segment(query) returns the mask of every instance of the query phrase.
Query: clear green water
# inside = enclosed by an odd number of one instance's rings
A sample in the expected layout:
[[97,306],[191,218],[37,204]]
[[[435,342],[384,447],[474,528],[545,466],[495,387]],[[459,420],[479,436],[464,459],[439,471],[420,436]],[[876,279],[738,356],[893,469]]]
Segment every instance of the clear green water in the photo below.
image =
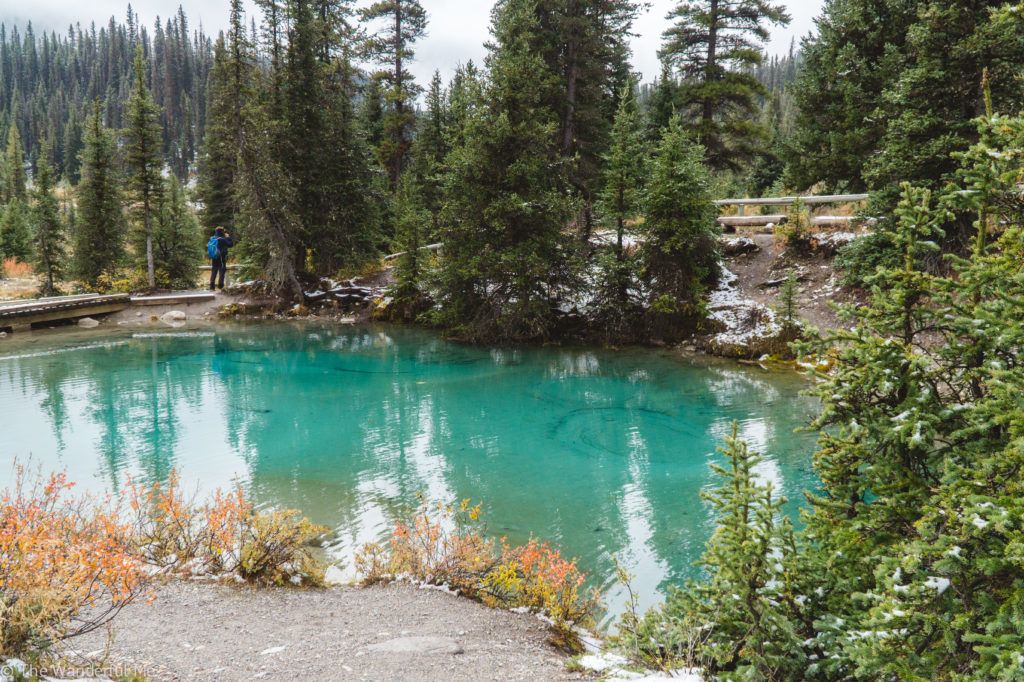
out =
[[622,604],[621,589],[612,584],[614,554],[633,572],[644,605],[653,603],[667,586],[689,577],[711,529],[710,512],[697,493],[713,482],[708,465],[734,419],[751,445],[767,455],[760,471],[791,499],[791,512],[816,480],[810,464],[814,438],[793,431],[806,422],[815,404],[797,394],[804,386],[799,377],[719,362],[686,360],[667,352],[537,348],[515,349],[467,347],[448,343],[429,333],[403,329],[274,324],[230,329],[97,335],[57,334],[0,342],[0,485],[9,484],[14,459],[50,470],[63,469],[85,489],[115,490],[128,479],[161,479],[176,467],[187,484],[204,491],[240,480],[259,504],[293,507],[338,531],[332,551],[345,558],[355,546],[386,535],[393,520],[415,504],[417,492],[437,500],[482,499],[490,531],[519,542],[533,535],[552,540],[583,566],[606,592],[612,613]]

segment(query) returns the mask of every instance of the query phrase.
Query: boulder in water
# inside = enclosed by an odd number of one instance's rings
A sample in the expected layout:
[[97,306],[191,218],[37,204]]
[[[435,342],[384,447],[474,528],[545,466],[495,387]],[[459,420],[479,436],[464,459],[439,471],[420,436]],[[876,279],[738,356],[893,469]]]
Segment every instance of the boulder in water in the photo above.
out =
[[86,317],[78,320],[78,326],[84,328],[93,328],[98,327],[100,323],[96,320],[90,317]]
[[174,327],[179,327],[184,325],[188,315],[181,311],[173,310],[162,315],[159,320],[165,324]]

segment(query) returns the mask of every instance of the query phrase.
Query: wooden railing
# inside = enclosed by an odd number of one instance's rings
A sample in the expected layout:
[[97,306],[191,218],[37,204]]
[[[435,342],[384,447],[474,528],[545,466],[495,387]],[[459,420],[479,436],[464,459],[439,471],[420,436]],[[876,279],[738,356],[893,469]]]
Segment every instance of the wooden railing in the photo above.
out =
[[772,198],[742,198],[715,200],[715,206],[729,206],[733,205],[739,207],[739,215],[743,216],[744,206],[787,206],[791,205],[799,200],[808,205],[853,203],[865,201],[869,198],[869,194],[842,194],[838,195],[823,195],[791,196]]

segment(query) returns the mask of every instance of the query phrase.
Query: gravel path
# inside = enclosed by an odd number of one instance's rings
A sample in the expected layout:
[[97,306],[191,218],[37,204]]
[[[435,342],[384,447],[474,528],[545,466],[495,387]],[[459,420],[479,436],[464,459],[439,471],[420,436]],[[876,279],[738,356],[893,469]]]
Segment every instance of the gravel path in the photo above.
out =
[[[114,621],[110,661],[130,663],[156,680],[405,680],[454,682],[460,680],[566,680],[582,678],[565,670],[566,658],[547,644],[547,627],[533,616],[495,610],[439,591],[418,589],[409,585],[319,590],[258,590],[206,583],[172,582],[160,587],[153,604],[135,603],[124,609]],[[105,648],[107,633],[94,633],[69,643],[82,653]]]

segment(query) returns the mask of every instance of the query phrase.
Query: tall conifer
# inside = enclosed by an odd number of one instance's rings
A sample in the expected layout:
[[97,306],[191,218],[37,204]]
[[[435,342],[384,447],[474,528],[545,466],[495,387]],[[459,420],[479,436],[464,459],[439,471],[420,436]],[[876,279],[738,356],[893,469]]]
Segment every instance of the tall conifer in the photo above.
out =
[[54,174],[48,158],[48,148],[44,146],[38,162],[32,190],[33,260],[36,274],[42,279],[41,292],[44,296],[52,296],[58,293],[57,284],[62,277],[65,266],[65,234],[64,223],[59,211],[59,204],[54,191]]
[[148,283],[151,290],[156,288],[156,274],[153,247],[153,211],[163,190],[162,172],[164,164],[161,148],[162,131],[160,123],[160,110],[153,101],[151,92],[146,84],[146,68],[141,46],[137,46],[134,64],[135,74],[133,90],[127,104],[125,115],[125,160],[128,172],[128,184],[141,216],[142,228],[142,239]]
[[82,179],[77,189],[78,203],[77,224],[73,239],[76,276],[92,287],[98,286],[104,276],[111,277],[124,259],[126,241],[121,182],[116,163],[117,148],[112,132],[104,127],[100,103],[96,101],[86,125],[83,150],[80,159]]
[[765,95],[765,89],[749,71],[762,62],[762,44],[768,39],[770,26],[788,24],[789,16],[782,5],[771,4],[768,0],[700,0],[678,4],[666,17],[674,24],[663,34],[664,44],[659,54],[666,65],[682,77],[677,96],[677,111],[683,118],[683,124],[694,132],[698,141],[705,147],[709,164],[716,169],[739,169],[743,160],[751,156],[763,141],[764,133],[755,119],[759,97]]

